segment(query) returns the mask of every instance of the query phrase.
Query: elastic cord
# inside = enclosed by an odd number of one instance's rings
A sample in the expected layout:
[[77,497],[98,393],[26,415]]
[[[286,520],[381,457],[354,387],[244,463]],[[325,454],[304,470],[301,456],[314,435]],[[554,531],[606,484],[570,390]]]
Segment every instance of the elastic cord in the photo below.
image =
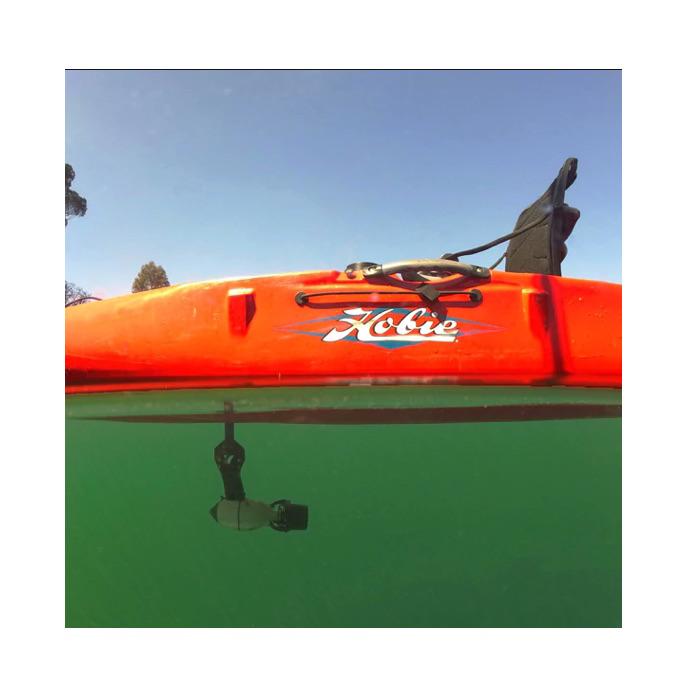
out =
[[443,259],[457,260],[459,257],[471,255],[482,252],[514,238],[536,227],[547,220],[550,214],[546,214],[534,222],[490,242],[471,249],[469,249],[455,253],[447,253],[442,256]]

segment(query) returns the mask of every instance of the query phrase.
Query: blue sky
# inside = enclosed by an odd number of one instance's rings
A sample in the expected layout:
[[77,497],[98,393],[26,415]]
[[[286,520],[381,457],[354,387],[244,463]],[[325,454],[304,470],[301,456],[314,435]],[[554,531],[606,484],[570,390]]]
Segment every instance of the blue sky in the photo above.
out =
[[[562,268],[566,276],[621,281],[621,74],[617,71],[69,71],[66,75],[66,159],[78,173],[73,187],[88,200],[87,216],[69,222],[66,232],[66,278],[98,295],[127,293],[140,266],[151,259],[164,266],[172,284],[220,277],[318,269],[341,269],[355,260],[389,261],[411,257],[438,257],[444,252],[473,246],[509,232],[521,211],[545,190],[567,156],[579,157],[579,178],[568,191],[567,201],[582,211]],[[475,256],[470,262],[492,264],[504,247]]]

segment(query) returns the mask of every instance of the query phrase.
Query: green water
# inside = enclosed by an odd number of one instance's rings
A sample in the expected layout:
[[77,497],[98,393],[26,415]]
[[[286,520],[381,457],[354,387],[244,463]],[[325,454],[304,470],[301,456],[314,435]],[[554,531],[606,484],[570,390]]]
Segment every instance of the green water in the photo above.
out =
[[[221,478],[212,458],[213,447],[223,438],[223,425],[142,423],[88,420],[89,416],[120,415],[131,405],[132,413],[207,412],[227,395],[245,408],[251,401],[265,405],[265,392],[218,392],[157,394],[69,399],[67,403],[66,586],[66,625],[71,626],[245,626],[574,626],[619,626],[621,622],[621,427],[619,418],[412,425],[332,425],[238,424],[235,433],[248,454],[243,473],[248,498],[269,502],[283,497],[309,506],[309,530],[281,534],[268,528],[241,533],[218,525],[207,513],[222,494]],[[371,404],[380,395],[379,405],[450,405],[485,402],[484,390],[413,389],[384,391],[362,388],[314,395],[317,402]],[[566,401],[619,402],[619,392],[565,390]],[[308,390],[267,394],[267,400],[309,404]],[[523,391],[498,390],[490,401],[523,402]],[[561,401],[561,394],[531,389],[527,401]]]

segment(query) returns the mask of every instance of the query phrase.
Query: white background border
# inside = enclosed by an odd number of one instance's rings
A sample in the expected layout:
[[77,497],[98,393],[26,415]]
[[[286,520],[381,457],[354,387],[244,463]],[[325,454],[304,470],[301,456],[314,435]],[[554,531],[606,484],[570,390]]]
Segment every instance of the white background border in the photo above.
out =
[[[86,3],[17,5],[5,10],[3,48],[6,152],[3,170],[5,205],[3,269],[6,281],[3,365],[9,388],[3,420],[3,624],[6,697],[68,696],[75,698],[195,697],[205,694],[299,697],[431,697],[448,692],[486,697],[607,698],[650,694],[676,698],[696,695],[698,584],[698,459],[695,443],[698,292],[691,288],[697,260],[698,77],[690,58],[696,54],[696,26],[681,3],[512,3],[322,2],[195,3],[129,2],[110,4]],[[63,278],[62,176],[64,141],[64,68],[623,68],[624,360],[624,628],[620,630],[63,630],[63,332],[60,288]]]

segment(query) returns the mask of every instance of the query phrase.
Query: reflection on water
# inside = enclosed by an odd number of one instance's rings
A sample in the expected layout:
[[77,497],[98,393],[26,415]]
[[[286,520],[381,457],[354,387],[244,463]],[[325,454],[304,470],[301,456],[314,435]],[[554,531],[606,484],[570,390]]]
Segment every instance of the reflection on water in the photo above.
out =
[[[618,626],[620,622],[620,421],[618,393],[603,390],[377,389],[363,387],[351,390],[163,392],[127,396],[71,397],[67,404],[67,622],[71,626]],[[280,509],[309,507],[308,528],[286,533],[265,525],[284,522]],[[264,526],[248,533],[230,527],[241,519]],[[240,461],[234,443],[245,449],[242,472],[221,467]],[[424,422],[447,416],[439,410],[453,409],[451,422]],[[565,407],[566,419],[551,419],[555,406]],[[411,423],[401,423],[401,408],[424,411],[404,414]],[[509,406],[510,418],[492,409]],[[292,522],[306,525],[298,509]],[[311,421],[310,414],[333,424]]]

